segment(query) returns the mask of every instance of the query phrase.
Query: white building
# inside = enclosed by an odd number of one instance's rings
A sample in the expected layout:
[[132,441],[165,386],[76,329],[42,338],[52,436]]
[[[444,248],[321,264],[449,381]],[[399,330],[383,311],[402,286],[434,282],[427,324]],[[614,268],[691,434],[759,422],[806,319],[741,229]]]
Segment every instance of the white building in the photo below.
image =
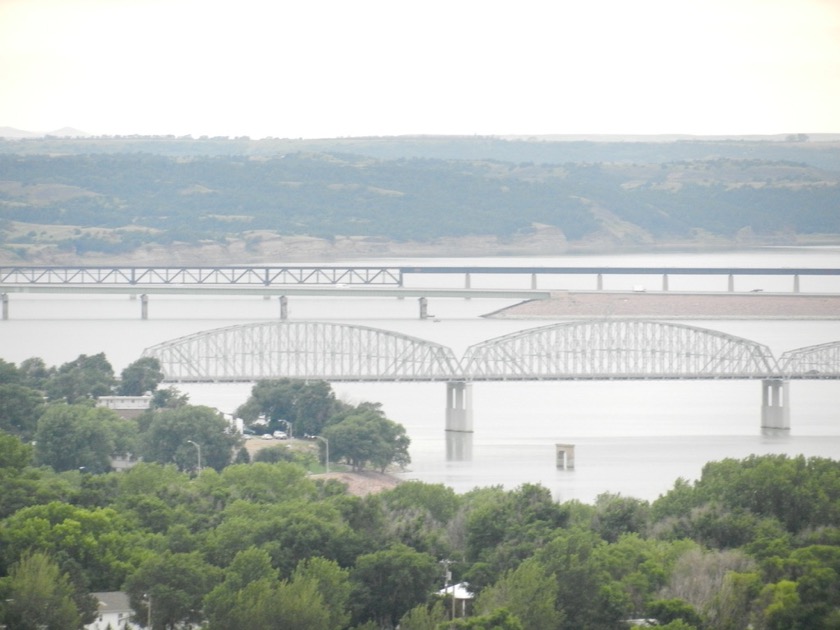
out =
[[134,612],[130,607],[128,595],[124,592],[105,592],[91,593],[98,600],[98,614],[95,621],[84,626],[84,630],[126,630]]
[[149,395],[143,395],[139,396],[100,396],[97,400],[97,406],[107,408],[112,410],[122,417],[127,419],[137,417],[150,408],[153,397]]

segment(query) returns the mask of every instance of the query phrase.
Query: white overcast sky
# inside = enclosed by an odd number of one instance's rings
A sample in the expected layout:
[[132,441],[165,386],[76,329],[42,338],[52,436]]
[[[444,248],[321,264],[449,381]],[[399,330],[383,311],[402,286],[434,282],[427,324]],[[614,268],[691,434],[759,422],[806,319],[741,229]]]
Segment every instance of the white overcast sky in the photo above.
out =
[[420,134],[755,134],[840,132],[840,0],[0,0],[0,125],[44,133],[67,126],[97,134],[151,134],[298,137],[323,137]]

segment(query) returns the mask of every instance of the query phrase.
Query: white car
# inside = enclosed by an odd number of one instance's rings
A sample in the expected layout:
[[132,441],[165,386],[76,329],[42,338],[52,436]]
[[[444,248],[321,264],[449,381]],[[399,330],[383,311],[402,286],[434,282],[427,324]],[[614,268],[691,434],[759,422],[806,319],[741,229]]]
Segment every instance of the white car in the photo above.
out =
[[284,440],[288,439],[288,435],[285,432],[281,431],[276,431],[272,434],[274,438],[280,440]]

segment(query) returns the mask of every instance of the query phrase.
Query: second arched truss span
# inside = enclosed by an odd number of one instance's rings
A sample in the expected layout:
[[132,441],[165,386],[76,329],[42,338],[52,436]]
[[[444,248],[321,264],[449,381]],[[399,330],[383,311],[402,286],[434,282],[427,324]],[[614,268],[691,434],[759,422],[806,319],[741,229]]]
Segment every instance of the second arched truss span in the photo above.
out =
[[652,379],[677,379],[766,378],[776,372],[776,362],[768,348],[756,342],[703,328],[655,321],[613,319],[555,324],[499,337],[470,347],[462,360],[465,377],[470,380],[607,379],[637,378]]
[[781,357],[779,361],[781,373],[787,378],[795,377],[804,378],[840,378],[840,340],[835,342],[805,347],[785,352]]
[[410,336],[369,327],[319,322],[294,322],[280,321],[233,326],[194,334],[148,348],[143,355],[159,359],[167,381],[251,381],[280,378],[371,381],[427,380],[448,380],[459,371],[458,362],[449,348]]

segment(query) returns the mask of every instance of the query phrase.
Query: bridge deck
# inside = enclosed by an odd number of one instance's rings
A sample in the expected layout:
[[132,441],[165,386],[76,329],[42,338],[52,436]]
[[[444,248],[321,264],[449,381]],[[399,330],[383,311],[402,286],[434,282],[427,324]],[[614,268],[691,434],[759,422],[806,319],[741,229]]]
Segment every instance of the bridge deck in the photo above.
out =
[[606,317],[634,317],[656,319],[831,319],[840,321],[840,295],[773,293],[691,293],[665,292],[560,292],[554,291],[550,300],[518,304],[493,313],[489,317],[500,319],[556,319]]

